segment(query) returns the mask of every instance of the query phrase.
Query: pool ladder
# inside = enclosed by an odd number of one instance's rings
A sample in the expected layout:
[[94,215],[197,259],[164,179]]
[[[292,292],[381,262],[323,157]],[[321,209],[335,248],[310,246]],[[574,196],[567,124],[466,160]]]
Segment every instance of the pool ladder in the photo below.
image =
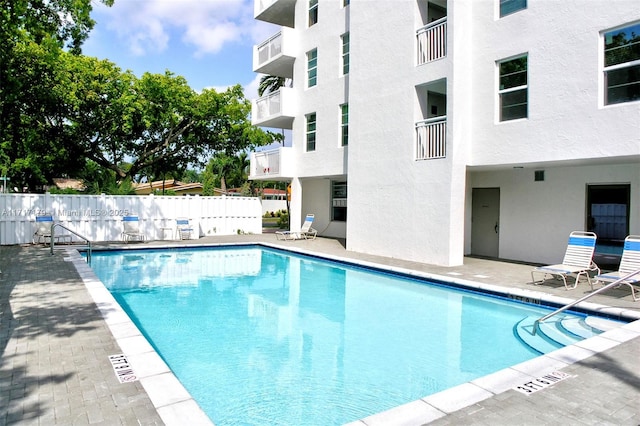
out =
[[88,264],[91,264],[91,259],[92,245],[91,247],[92,242],[88,238],[69,228],[60,223],[55,223],[51,225],[51,231],[50,242],[51,240],[50,251],[51,255],[55,254],[54,253],[55,232],[55,228],[58,227],[62,228],[75,235],[85,241],[86,241],[86,251],[87,257],[86,259]]
[[[553,316],[566,310],[572,307],[597,294],[615,286],[623,284],[631,286],[633,285],[626,282],[625,281],[635,275],[640,274],[640,268],[620,278],[619,279],[604,286],[581,298],[566,305],[549,314],[538,319],[534,322],[533,333],[535,335],[540,323],[545,321]],[[632,289],[632,295],[633,293],[633,287]]]

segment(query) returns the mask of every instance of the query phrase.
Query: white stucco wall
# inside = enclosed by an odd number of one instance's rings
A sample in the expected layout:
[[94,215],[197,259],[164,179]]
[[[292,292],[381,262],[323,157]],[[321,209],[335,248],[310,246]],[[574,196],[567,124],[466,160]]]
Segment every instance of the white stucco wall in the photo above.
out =
[[[308,28],[308,1],[296,2],[296,27],[295,32],[298,39],[298,51],[294,68],[294,88],[298,102],[297,110],[299,114],[293,122],[293,147],[296,157],[296,175],[301,178],[331,175],[345,175],[347,150],[341,146],[340,135],[340,105],[348,101],[348,79],[341,75],[341,35],[348,31],[347,20],[347,8],[342,8],[339,1],[320,0],[318,6],[318,23]],[[306,148],[306,115],[315,112],[317,120],[316,143],[315,151],[308,152]],[[307,88],[307,60],[306,53],[317,48],[317,86]]]
[[[603,61],[601,32],[635,21],[640,20],[640,8],[637,0],[593,1],[569,0],[528,2],[527,9],[495,20],[495,2],[484,0],[473,3],[473,95],[468,99],[473,105],[473,139],[471,165],[522,164],[573,159],[598,159],[605,157],[640,155],[640,101],[603,107],[602,68]],[[499,122],[496,61],[528,53],[528,119]]]
[[466,237],[465,251],[470,253],[471,205],[471,188],[500,188],[500,222],[499,257],[506,259],[548,264],[560,262],[564,254],[569,233],[575,230],[585,230],[587,209],[587,185],[606,184],[630,184],[631,198],[629,217],[630,234],[640,234],[640,205],[638,197],[640,193],[640,164],[608,164],[610,165],[563,167],[551,167],[545,169],[545,179],[542,183],[534,181],[534,169],[513,169],[491,172],[470,172],[467,193]]

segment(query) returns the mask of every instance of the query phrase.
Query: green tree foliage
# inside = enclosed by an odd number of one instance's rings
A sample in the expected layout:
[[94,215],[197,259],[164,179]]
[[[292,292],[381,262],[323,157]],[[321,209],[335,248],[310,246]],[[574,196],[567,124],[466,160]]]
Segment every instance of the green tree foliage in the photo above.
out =
[[[210,159],[202,175],[203,183],[203,195],[214,195],[214,188],[220,188],[225,194],[229,188],[243,188],[245,187],[252,188],[252,184],[248,182],[249,165],[250,161],[246,152],[242,151],[236,155],[228,155],[224,153],[218,153]],[[250,188],[247,192],[251,192]]]
[[[12,183],[20,187],[25,186],[32,187],[45,182],[59,172],[55,169],[66,168],[73,154],[62,152],[56,156],[56,145],[52,146],[51,138],[59,128],[47,121],[50,117],[49,111],[57,106],[51,94],[55,83],[55,71],[62,48],[74,53],[79,53],[81,44],[87,37],[95,22],[90,17],[92,6],[91,0],[50,0],[44,1],[22,0],[0,0],[0,88],[0,167],[12,177]],[[113,0],[103,0],[104,4],[111,5]]]
[[[244,96],[240,86],[234,86],[221,93],[211,89],[198,93],[191,89],[184,78],[168,72],[161,74],[145,73],[139,80],[129,72],[122,72],[111,62],[93,58],[65,55],[66,67],[61,73],[61,97],[66,97],[61,108],[66,110],[68,123],[65,142],[99,165],[114,171],[119,180],[142,175],[154,178],[169,173],[179,177],[189,165],[201,166],[204,160],[217,152],[236,151],[271,142],[272,136],[252,126],[248,118],[251,106]],[[125,170],[119,166],[126,159],[131,159],[129,168]]]
[[262,96],[265,94],[273,93],[285,85],[286,81],[284,77],[275,76],[271,75],[265,75],[260,78],[258,89],[258,95]]
[[[140,78],[108,61],[80,55],[80,47],[94,23],[90,18],[91,4],[89,0],[0,0],[2,21],[0,32],[5,37],[0,45],[0,123],[0,169],[7,171],[12,183],[34,190],[37,186],[49,183],[53,177],[79,177],[96,167],[110,171],[101,175],[97,187],[111,187],[127,180],[132,181],[140,177],[179,176],[190,166],[201,167],[215,152],[232,153],[273,142],[273,135],[251,125],[249,120],[250,104],[238,85],[219,93],[212,89],[197,93],[189,87],[185,79],[168,71],[163,74],[146,73]],[[103,178],[113,178],[109,183],[103,182]]]

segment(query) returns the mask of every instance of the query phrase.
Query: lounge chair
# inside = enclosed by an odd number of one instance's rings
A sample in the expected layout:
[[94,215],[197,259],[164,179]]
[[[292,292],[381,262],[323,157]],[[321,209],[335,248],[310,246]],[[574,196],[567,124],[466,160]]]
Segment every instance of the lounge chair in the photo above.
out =
[[191,236],[193,232],[193,228],[190,224],[189,219],[185,218],[177,218],[176,221],[176,234],[179,240],[191,239]]
[[304,222],[300,230],[301,231],[276,231],[276,236],[278,240],[287,240],[310,239],[315,239],[317,235],[317,230],[313,229],[311,226],[314,220],[314,214],[307,214]]
[[[595,281],[612,282],[616,281],[634,272],[640,271],[640,236],[631,235],[626,237],[624,244],[623,251],[618,271],[601,274],[594,277]],[[640,273],[638,273],[621,282],[620,285],[626,285],[630,287],[633,300],[636,301],[640,300],[640,296],[636,297],[635,286],[640,286]],[[636,290],[640,291],[640,287]]]
[[[41,241],[46,244],[47,240],[51,241],[52,233],[52,227],[55,223],[51,215],[37,215],[36,218],[35,232],[34,232],[32,240],[33,244],[37,244]],[[67,240],[68,244],[72,242],[71,235],[67,234],[60,234],[58,235],[54,235],[54,239],[56,242],[60,242],[60,240]]]
[[127,243],[134,240],[139,241],[145,241],[146,237],[139,229],[139,221],[138,216],[123,216],[123,227],[122,238],[125,243]]
[[[600,273],[600,269],[592,260],[594,254],[597,236],[593,232],[573,231],[570,235],[564,258],[561,264],[552,265],[537,267],[531,273],[533,284],[540,284],[546,279],[547,275],[555,276],[562,279],[566,289],[572,289],[576,288],[581,275],[585,276],[593,290],[593,284],[589,273],[594,271],[596,275]],[[575,281],[572,287],[568,287],[567,276],[575,274]],[[534,273],[543,274],[542,280],[537,282],[534,277]]]

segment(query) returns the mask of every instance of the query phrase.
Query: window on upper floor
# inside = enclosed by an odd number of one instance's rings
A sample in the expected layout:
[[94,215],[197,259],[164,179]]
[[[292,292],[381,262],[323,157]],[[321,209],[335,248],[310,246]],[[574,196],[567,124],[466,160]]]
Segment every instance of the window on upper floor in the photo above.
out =
[[499,85],[500,121],[506,121],[528,117],[528,87],[527,64],[527,56],[526,55],[498,62],[499,74]]
[[621,103],[640,100],[640,22],[635,24],[604,33],[604,76],[605,94],[604,101],[605,105]]
[[315,151],[316,147],[316,113],[314,112],[306,115],[306,151],[310,152],[311,151]]
[[307,87],[311,87],[316,86],[317,82],[317,48],[307,52]]
[[347,146],[348,144],[348,104],[340,104],[341,116],[341,146]]
[[500,18],[505,16],[527,8],[527,0],[499,0],[500,8]]
[[349,49],[350,37],[350,33],[347,32],[341,36],[342,46],[342,75],[345,75],[349,73]]
[[309,0],[308,18],[308,26],[310,27],[317,23],[318,21],[318,0]]
[[347,220],[347,181],[331,181],[331,194],[332,210],[331,221],[341,221],[343,222]]
[[350,0],[342,0],[342,6],[345,7],[349,5],[350,4]]

